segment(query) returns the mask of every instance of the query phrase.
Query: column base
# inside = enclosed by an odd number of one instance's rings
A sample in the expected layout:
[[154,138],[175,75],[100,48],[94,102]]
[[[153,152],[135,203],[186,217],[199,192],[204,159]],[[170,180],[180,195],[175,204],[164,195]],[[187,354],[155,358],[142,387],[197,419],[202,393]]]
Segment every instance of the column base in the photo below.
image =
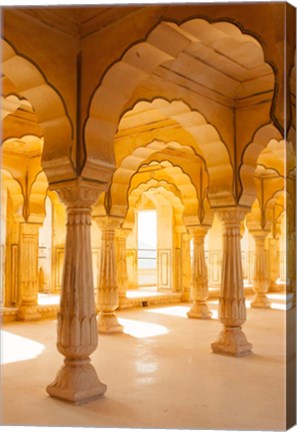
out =
[[114,312],[110,313],[106,313],[100,312],[98,320],[98,332],[101,333],[105,334],[116,333],[121,333],[123,330],[123,326],[119,324],[117,317]]
[[214,353],[221,354],[229,355],[239,357],[244,356],[250,354],[252,349],[252,345],[248,342],[244,333],[241,329],[241,327],[225,327],[223,331],[220,334],[216,342],[212,343],[211,347]]
[[125,303],[126,299],[127,299],[126,292],[122,293],[119,293],[118,297],[119,299],[119,305],[120,307],[121,303]]
[[267,298],[265,294],[259,294],[257,293],[251,303],[251,307],[256,308],[271,308],[270,300]]
[[199,319],[210,319],[212,314],[211,313],[206,302],[200,302],[194,301],[194,302],[187,314],[188,318]]
[[296,295],[293,293],[287,293],[286,296],[286,308],[287,310],[292,308],[296,307]]
[[282,285],[279,285],[275,283],[271,283],[269,288],[269,292],[278,292],[282,291]]
[[185,302],[190,302],[191,300],[190,292],[189,291],[185,291],[182,293],[182,297],[181,300]]
[[107,386],[100,381],[94,368],[90,363],[89,358],[88,360],[78,361],[70,361],[66,360],[64,361],[65,365],[60,369],[54,382],[46,387],[46,391],[51,397],[55,397],[63,400],[77,404],[83,403],[100,397],[106,392]]
[[25,306],[20,306],[20,307],[17,314],[17,318],[18,320],[27,321],[39,320],[41,317],[41,313],[38,311],[37,306],[27,306],[23,305]]

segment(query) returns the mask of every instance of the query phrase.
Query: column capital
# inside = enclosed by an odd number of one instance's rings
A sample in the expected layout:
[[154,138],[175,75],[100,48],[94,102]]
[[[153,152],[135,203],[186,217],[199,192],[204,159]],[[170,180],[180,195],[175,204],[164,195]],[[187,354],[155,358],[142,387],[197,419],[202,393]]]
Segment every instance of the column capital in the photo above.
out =
[[189,232],[183,232],[182,235],[182,240],[188,242],[190,242],[192,238],[192,234]]
[[118,228],[116,231],[116,238],[119,239],[127,239],[127,238],[131,232],[132,230],[133,229],[125,228]]
[[188,229],[191,235],[195,238],[204,238],[208,231],[210,227],[209,225],[193,225],[191,226],[187,226]]
[[23,235],[34,235],[38,234],[38,231],[41,226],[42,228],[42,223],[28,222],[20,222],[20,227]]
[[256,241],[259,240],[265,240],[265,239],[269,233],[269,231],[267,230],[249,230],[250,234],[253,236]]
[[96,203],[100,195],[105,189],[104,185],[98,182],[87,180],[79,177],[74,179],[63,182],[53,183],[49,186],[50,190],[54,190],[58,193],[61,200],[68,208],[73,208],[90,207]]
[[240,224],[244,219],[246,215],[250,210],[250,208],[248,207],[237,206],[235,207],[224,207],[215,209],[216,212],[221,220],[227,225]]
[[123,221],[123,218],[112,216],[97,216],[94,218],[98,225],[101,230],[115,230],[119,228]]

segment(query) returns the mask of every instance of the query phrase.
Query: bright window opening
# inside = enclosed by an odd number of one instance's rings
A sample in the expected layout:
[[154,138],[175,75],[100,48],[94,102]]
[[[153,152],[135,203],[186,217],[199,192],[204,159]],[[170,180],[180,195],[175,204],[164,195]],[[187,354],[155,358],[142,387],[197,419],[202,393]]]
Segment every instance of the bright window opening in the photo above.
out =
[[156,210],[138,211],[138,280],[139,286],[152,286],[156,285],[157,269],[157,214]]

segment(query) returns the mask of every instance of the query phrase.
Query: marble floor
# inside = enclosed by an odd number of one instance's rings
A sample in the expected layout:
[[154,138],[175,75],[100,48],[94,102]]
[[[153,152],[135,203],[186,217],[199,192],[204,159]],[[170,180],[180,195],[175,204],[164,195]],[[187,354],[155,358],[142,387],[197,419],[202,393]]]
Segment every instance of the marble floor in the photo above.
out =
[[70,426],[142,428],[280,430],[285,430],[285,414],[284,407],[285,389],[284,385],[285,371],[284,305],[281,296],[275,295],[272,299],[274,305],[272,310],[248,309],[248,320],[243,327],[248,339],[254,345],[253,354],[247,357],[235,358],[213,354],[210,349],[210,343],[214,341],[222,328],[217,318],[217,301],[210,301],[210,307],[213,312],[213,320],[189,320],[186,316],[189,306],[183,303],[172,306],[124,310],[117,313],[126,333],[117,335],[100,335],[98,348],[92,356],[92,361],[100,378],[108,387],[106,395],[100,399],[76,406],[49,397],[45,391],[46,385],[53,380],[62,362],[62,356],[56,351],[56,320],[49,320],[27,323],[12,322],[2,326],[1,344],[2,425]]

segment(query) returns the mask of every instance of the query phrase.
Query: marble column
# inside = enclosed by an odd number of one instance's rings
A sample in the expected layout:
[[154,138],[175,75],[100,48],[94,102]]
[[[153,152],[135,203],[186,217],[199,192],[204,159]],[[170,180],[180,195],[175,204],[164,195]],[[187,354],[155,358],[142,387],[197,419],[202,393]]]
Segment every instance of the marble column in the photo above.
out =
[[191,234],[187,233],[183,233],[182,236],[182,292],[183,290],[182,299],[184,301],[189,301],[191,298],[191,287],[192,283],[191,270],[191,259],[190,248]]
[[242,328],[243,323],[246,321],[246,308],[245,304],[241,254],[240,237],[240,223],[243,219],[247,209],[239,207],[220,209],[218,213],[224,225],[223,246],[222,274],[221,283],[221,290],[219,302],[219,318],[224,327],[216,342],[212,343],[211,347],[215,353],[236,356],[242,356],[251,353],[252,346],[247,340]]
[[295,225],[293,229],[289,226],[287,234],[287,239],[288,249],[286,253],[287,255],[287,266],[286,272],[287,270],[286,285],[286,303],[287,309],[289,309],[296,306],[296,236]]
[[204,242],[205,236],[209,227],[202,226],[198,226],[190,229],[193,233],[194,253],[193,260],[192,279],[193,277],[191,297],[193,301],[191,308],[187,314],[189,318],[203,319],[207,319],[211,317],[211,313],[209,309],[207,304],[208,294],[208,281],[206,261],[205,259]]
[[117,230],[116,235],[116,269],[117,275],[118,293],[120,297],[126,297],[126,292],[128,288],[128,284],[127,261],[127,250],[126,246],[127,242],[127,238],[130,233],[130,230],[121,228],[122,229]]
[[257,308],[270,308],[270,302],[266,295],[268,291],[269,287],[268,266],[267,259],[267,255],[265,249],[265,240],[268,232],[262,231],[255,231],[251,233],[255,240],[256,249],[255,258],[254,271],[253,288],[255,295],[253,301],[251,302],[251,306]]
[[107,334],[112,333],[122,332],[123,328],[118,321],[115,312],[119,305],[118,285],[116,263],[115,236],[115,231],[119,226],[121,220],[117,218],[105,216],[107,217],[98,217],[96,220],[101,230],[102,234],[101,265],[100,272],[99,295],[98,303],[100,311],[98,322],[98,332]]
[[39,229],[42,224],[34,223],[28,223],[24,222],[20,224],[20,243],[19,266],[19,282],[20,304],[17,316],[17,320],[35,320],[41,318],[41,314],[38,310],[38,255]]
[[63,277],[60,307],[58,314],[58,334],[57,347],[59,352],[65,357],[64,364],[58,372],[57,376],[53,383],[47,386],[47,391],[50,396],[76,403],[81,403],[100,396],[104,394],[107,386],[100,381],[94,368],[90,362],[90,354],[95,351],[98,341],[92,267],[92,258],[90,232],[91,222],[91,206],[97,201],[102,189],[95,183],[79,179],[55,185],[54,189],[58,192],[62,201],[67,205],[67,226]]
[[276,282],[279,277],[280,270],[279,251],[279,239],[280,238],[276,237],[274,238],[270,238],[269,241],[269,276],[270,280],[269,291],[272,292],[278,292],[281,290],[281,286],[276,283]]

